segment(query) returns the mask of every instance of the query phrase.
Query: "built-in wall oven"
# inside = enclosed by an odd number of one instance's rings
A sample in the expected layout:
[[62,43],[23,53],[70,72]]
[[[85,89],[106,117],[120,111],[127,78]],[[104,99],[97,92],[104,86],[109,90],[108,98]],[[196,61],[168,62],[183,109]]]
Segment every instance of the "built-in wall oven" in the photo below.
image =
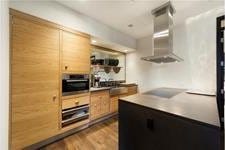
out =
[[63,96],[77,94],[82,93],[89,92],[90,85],[89,80],[89,75],[87,74],[63,74],[62,83],[62,94]]

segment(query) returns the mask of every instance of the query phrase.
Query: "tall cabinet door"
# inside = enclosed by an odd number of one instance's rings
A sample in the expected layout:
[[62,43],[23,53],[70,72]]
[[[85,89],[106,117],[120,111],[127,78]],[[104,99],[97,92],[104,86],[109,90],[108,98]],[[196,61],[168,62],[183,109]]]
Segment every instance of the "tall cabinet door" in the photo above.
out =
[[29,21],[13,17],[13,20],[11,28],[11,149],[22,149],[22,148],[40,141],[54,135],[58,131],[59,125],[58,119],[59,111],[59,44],[60,30]]
[[90,38],[86,36],[79,35],[71,32],[63,31],[62,40],[62,71],[68,73],[85,73],[89,74],[90,72]]

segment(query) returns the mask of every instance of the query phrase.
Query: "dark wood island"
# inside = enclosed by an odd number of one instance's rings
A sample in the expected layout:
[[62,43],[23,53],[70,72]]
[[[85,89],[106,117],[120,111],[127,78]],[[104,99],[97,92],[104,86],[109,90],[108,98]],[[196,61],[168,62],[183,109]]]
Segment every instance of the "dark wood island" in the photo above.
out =
[[216,102],[216,97],[212,96],[206,96],[189,94],[181,91],[180,93],[170,98],[163,98],[159,96],[152,95],[138,94],[131,96],[120,98],[119,105],[119,149],[122,150],[222,150],[223,144],[223,132],[220,125]]

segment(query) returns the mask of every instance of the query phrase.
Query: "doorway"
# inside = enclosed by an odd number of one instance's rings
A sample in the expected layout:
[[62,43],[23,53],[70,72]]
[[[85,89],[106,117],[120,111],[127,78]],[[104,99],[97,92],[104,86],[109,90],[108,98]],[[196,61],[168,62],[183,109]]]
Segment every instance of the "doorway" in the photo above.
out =
[[217,40],[217,102],[219,113],[221,125],[221,128],[224,129],[224,88],[224,81],[225,83],[224,76],[224,72],[225,68],[224,61],[225,54],[224,47],[224,43],[225,23],[225,15],[224,15],[217,18],[217,37],[216,42]]

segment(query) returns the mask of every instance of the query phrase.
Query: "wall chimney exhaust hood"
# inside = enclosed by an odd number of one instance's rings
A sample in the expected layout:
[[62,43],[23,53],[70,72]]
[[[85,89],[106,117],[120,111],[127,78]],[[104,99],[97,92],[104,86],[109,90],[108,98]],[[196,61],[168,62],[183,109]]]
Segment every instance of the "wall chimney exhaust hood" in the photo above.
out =
[[178,62],[184,60],[173,53],[173,19],[172,19],[174,12],[175,14],[175,9],[169,1],[161,6],[153,10],[152,11],[152,15],[155,17],[153,18],[154,24],[153,45],[153,56],[142,57],[141,59],[143,60],[152,62],[157,63],[163,63]]

